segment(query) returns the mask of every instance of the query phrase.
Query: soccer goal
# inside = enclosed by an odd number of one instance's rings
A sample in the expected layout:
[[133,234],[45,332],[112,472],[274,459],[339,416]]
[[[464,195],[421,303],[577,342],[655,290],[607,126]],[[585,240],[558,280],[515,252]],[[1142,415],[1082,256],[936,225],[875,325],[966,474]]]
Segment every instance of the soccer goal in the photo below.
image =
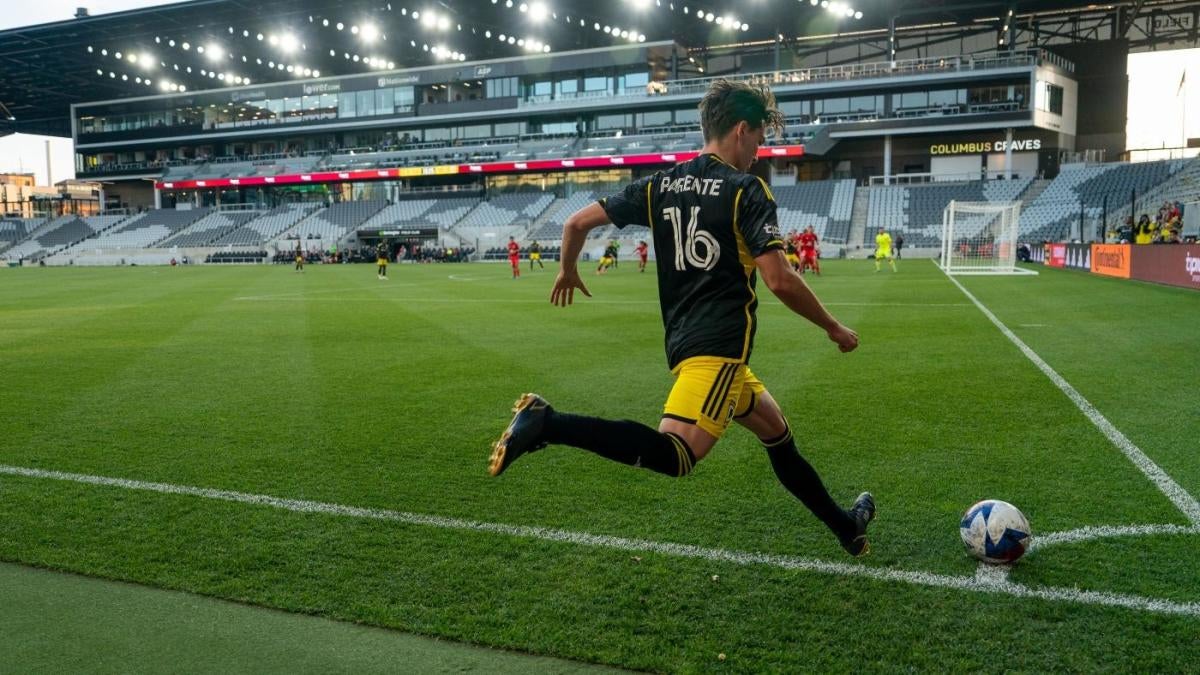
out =
[[944,210],[942,250],[940,266],[948,274],[974,274],[985,275],[1008,274],[1036,274],[1038,272],[1017,267],[1016,262],[1021,202],[1000,203],[951,201]]

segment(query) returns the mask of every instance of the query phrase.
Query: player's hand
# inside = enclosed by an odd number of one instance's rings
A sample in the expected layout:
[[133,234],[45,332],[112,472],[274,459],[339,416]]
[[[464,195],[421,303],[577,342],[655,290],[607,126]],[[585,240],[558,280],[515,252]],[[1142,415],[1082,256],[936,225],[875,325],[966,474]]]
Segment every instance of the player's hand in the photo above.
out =
[[573,303],[575,289],[578,288],[587,298],[592,296],[582,281],[577,268],[561,269],[554,283],[550,302],[555,305],[565,307]]
[[859,343],[859,339],[857,333],[844,325],[838,324],[836,327],[828,332],[829,339],[837,344],[841,352],[847,353],[856,349]]

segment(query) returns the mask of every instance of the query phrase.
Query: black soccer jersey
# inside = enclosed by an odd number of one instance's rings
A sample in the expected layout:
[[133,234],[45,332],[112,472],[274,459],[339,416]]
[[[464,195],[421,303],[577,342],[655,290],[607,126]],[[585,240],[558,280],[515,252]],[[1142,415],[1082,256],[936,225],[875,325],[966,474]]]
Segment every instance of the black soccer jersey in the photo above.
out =
[[783,249],[773,196],[763,180],[737,170],[710,153],[629,184],[623,192],[599,201],[610,219],[619,227],[634,224],[650,226],[658,262],[657,269],[668,365],[672,369],[685,359],[697,356],[715,356],[748,362],[756,329],[755,258],[770,249]]

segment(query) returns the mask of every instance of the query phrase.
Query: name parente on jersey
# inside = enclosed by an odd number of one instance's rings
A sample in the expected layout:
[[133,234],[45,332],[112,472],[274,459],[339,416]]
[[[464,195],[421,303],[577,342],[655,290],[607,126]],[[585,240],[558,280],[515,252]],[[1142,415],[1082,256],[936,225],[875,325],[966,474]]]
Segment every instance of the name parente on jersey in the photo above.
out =
[[699,195],[718,196],[723,185],[725,179],[701,179],[689,174],[677,179],[666,178],[662,183],[660,189],[660,193],[668,193],[694,192]]

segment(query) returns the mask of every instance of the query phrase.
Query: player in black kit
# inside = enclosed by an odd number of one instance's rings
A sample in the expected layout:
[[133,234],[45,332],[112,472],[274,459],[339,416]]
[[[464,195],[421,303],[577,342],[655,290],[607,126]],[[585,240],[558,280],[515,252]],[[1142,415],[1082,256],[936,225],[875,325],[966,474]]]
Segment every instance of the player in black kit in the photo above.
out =
[[858,335],[832,317],[785,259],[773,195],[765,182],[747,173],[768,130],[779,131],[783,120],[768,89],[720,79],[711,86],[699,106],[705,145],[698,157],[631,183],[622,192],[581,209],[566,220],[560,269],[550,300],[560,306],[572,305],[575,289],[591,297],[578,272],[577,261],[589,230],[605,224],[650,226],[658,258],[659,299],[665,328],[668,366],[676,377],[657,430],[633,421],[613,421],[556,411],[537,394],[526,394],[515,404],[513,421],[494,445],[488,471],[498,476],[520,456],[552,444],[571,445],[619,462],[682,478],[708,454],[733,420],[758,436],[781,483],[829,527],[847,552],[857,557],[869,549],[866,530],[876,511],[872,496],[864,491],[848,511],[839,507],[829,495],[816,471],[798,452],[789,425],[774,399],[748,366],[756,328],[756,281],[759,273],[770,290],[790,309],[825,330],[843,353],[858,347]]

